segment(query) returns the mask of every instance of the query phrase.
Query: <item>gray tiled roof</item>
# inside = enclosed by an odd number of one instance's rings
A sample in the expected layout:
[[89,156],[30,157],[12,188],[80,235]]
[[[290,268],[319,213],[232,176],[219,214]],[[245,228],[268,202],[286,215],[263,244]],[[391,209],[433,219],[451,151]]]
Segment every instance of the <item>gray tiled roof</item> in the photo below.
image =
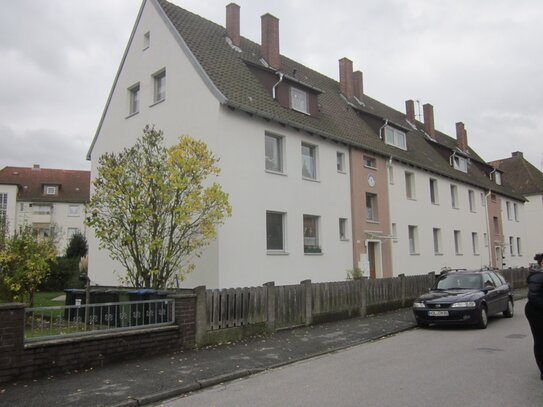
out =
[[[227,43],[225,28],[164,0],[157,1],[209,78],[226,99],[226,105],[302,130],[353,146],[427,170],[455,180],[497,192],[515,199],[523,200],[522,196],[506,187],[497,185],[488,178],[481,169],[488,166],[472,149],[468,151],[473,163],[466,174],[451,167],[448,158],[456,147],[456,140],[440,132],[436,132],[436,141],[431,141],[422,129],[422,123],[417,123],[414,130],[407,121],[405,114],[389,107],[366,95],[362,99],[362,106],[355,100],[348,102],[340,93],[339,82],[281,55],[281,72],[291,75],[296,69],[296,78],[322,91],[319,97],[319,117],[307,115],[284,107],[275,100],[251,71],[248,64],[257,64],[262,66],[260,45],[242,37],[240,45],[242,52],[238,52]],[[407,132],[408,152],[383,143],[377,131],[384,123],[384,118],[412,131]],[[448,150],[449,154],[439,154],[440,149]]]

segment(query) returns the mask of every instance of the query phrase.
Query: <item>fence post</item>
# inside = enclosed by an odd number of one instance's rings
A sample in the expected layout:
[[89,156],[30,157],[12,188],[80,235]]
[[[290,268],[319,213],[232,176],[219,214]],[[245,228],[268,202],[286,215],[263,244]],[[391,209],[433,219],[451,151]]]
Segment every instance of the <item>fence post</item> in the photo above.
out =
[[20,360],[24,350],[24,324],[25,304],[17,303],[0,304],[0,383],[8,381],[15,378],[19,375]]
[[359,301],[360,307],[360,316],[364,318],[367,314],[367,300],[368,296],[367,285],[367,277],[363,277],[355,281],[359,282],[358,283]]
[[276,318],[275,311],[275,282],[268,282],[263,285],[267,288],[266,292],[267,302],[267,328],[270,333],[275,332],[275,322]]
[[405,274],[402,273],[397,276],[400,278],[400,294],[401,298],[400,299],[402,308],[405,307],[406,297],[406,279]]
[[194,293],[196,294],[196,314],[195,341],[197,347],[202,345],[204,337],[207,332],[208,328],[207,311],[207,291],[206,286],[199,286],[194,289]]
[[307,326],[312,324],[312,287],[311,280],[307,279],[309,280],[304,280],[299,283],[302,285],[304,299],[303,304],[304,302],[304,311],[305,325]]

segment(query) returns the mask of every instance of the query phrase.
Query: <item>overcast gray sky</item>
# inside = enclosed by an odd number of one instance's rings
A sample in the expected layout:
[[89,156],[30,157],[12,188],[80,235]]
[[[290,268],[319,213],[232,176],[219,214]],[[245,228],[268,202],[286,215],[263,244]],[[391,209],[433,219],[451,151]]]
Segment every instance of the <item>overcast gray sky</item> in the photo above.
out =
[[[433,104],[437,128],[454,137],[456,121],[465,122],[470,145],[487,161],[509,157],[513,151],[523,151],[525,157],[540,169],[543,162],[543,3],[539,0],[324,0],[236,0],[241,7],[241,34],[256,42],[260,42],[260,16],[268,11],[280,19],[280,47],[283,54],[333,78],[338,79],[338,58],[347,57],[353,60],[355,70],[364,71],[364,93],[402,112],[407,98]],[[85,159],[141,3],[137,0],[3,0],[0,22],[0,168],[6,165],[29,166],[35,163],[51,168],[89,169],[90,165]],[[225,5],[231,0],[172,0],[178,5],[224,26]]]

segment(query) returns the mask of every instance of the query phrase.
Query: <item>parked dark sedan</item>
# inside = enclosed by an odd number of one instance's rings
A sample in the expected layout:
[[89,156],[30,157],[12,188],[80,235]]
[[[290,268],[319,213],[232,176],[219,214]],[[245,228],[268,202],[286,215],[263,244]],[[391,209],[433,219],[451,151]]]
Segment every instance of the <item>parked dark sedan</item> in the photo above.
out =
[[413,310],[418,326],[425,327],[431,324],[470,324],[482,329],[487,328],[488,316],[500,313],[509,318],[513,316],[514,310],[513,294],[510,286],[501,275],[491,270],[471,271],[453,271],[442,274],[428,293],[421,296],[413,303]]

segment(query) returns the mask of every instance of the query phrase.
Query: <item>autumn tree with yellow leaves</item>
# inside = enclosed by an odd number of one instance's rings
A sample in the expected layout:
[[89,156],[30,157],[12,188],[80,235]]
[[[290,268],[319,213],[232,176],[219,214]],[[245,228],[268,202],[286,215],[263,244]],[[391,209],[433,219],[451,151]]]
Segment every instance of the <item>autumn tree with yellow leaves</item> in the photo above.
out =
[[207,179],[219,175],[218,160],[210,151],[205,143],[186,136],[181,136],[177,144],[166,149],[162,131],[147,126],[135,145],[118,153],[106,153],[99,158],[98,175],[93,182],[93,192],[87,210],[88,216],[85,223],[92,228],[99,241],[99,247],[108,251],[112,259],[121,263],[125,270],[124,282],[135,287],[160,288],[176,285],[183,280],[185,275],[194,269],[194,258],[200,256],[204,248],[216,237],[217,229],[231,213],[228,197],[219,184]]

